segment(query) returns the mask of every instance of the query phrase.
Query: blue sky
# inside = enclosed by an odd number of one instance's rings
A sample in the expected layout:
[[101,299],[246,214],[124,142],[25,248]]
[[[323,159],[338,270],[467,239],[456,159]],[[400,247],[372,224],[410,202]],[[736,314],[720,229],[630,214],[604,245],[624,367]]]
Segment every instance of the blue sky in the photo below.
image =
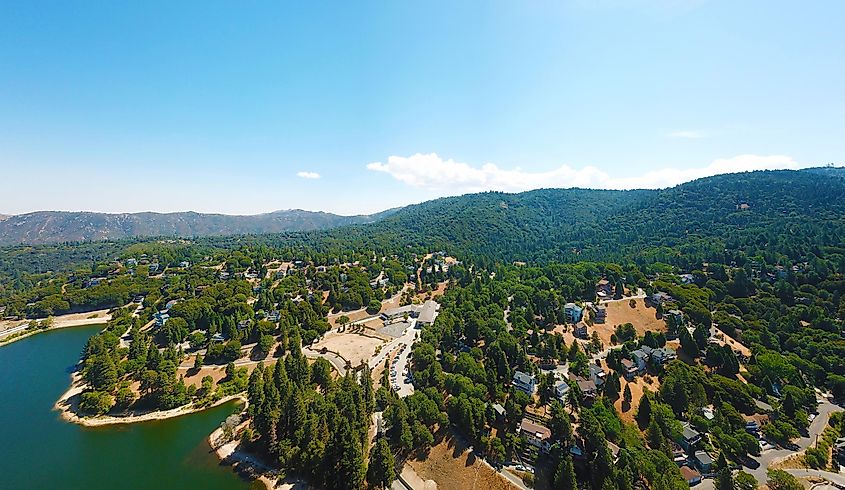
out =
[[576,0],[551,2],[135,2],[4,2],[0,7],[0,173],[3,177],[0,213],[20,213],[43,209],[121,212],[189,210],[246,214],[293,208],[351,213],[370,212],[441,196],[488,189],[515,191],[539,187],[660,187],[709,174],[735,170],[841,164],[845,142],[845,29],[845,1]]

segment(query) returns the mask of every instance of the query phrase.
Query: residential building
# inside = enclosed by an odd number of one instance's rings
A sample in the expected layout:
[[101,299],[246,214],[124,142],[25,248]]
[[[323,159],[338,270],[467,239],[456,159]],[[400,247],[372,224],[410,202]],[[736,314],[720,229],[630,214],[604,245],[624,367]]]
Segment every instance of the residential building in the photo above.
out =
[[607,309],[605,305],[596,305],[593,307],[594,317],[594,322],[602,324],[606,322],[607,314]]
[[280,319],[280,312],[277,310],[273,310],[267,315],[266,319],[271,322],[278,322]]
[[680,310],[674,309],[670,310],[666,313],[667,319],[670,323],[670,325],[680,326],[684,325],[684,318],[683,314]]
[[190,262],[186,261],[182,261],[179,263],[179,267],[182,268],[189,268],[190,266]]
[[662,365],[673,360],[677,359],[677,355],[675,350],[667,347],[655,349],[652,353],[651,358],[656,365]]
[[672,297],[668,293],[662,292],[657,292],[648,297],[650,302],[654,306],[665,303],[672,300]]
[[687,451],[690,453],[701,440],[701,435],[687,423],[682,425],[682,431],[680,436],[676,442]]
[[564,313],[566,322],[574,324],[582,320],[583,316],[583,308],[579,306],[574,303],[566,303],[564,307]]
[[606,378],[606,371],[600,366],[592,363],[589,367],[590,379],[597,387],[601,387],[604,383]]
[[625,378],[629,381],[633,380],[639,373],[639,369],[637,364],[632,361],[628,359],[622,359],[621,362]]
[[647,363],[651,356],[650,353],[645,351],[642,347],[648,347],[643,345],[640,349],[635,350],[630,353],[631,359],[636,366],[639,372],[641,373],[645,371],[647,366]]
[[598,394],[597,389],[595,382],[589,379],[580,376],[574,375],[572,377],[575,381],[581,393],[582,401],[590,402],[594,400]]
[[573,335],[577,338],[584,339],[588,339],[589,337],[587,324],[581,321],[576,324],[573,330]]
[[167,321],[169,320],[170,316],[165,310],[157,312],[154,316],[156,326],[160,327],[166,324]]
[[681,474],[690,486],[693,486],[698,484],[702,481],[702,477],[700,473],[692,467],[684,465],[680,467]]
[[536,423],[527,418],[523,418],[520,424],[519,430],[520,434],[525,436],[529,444],[545,452],[549,451],[551,443],[551,429]]
[[694,456],[692,457],[692,461],[696,468],[703,474],[710,473],[713,463],[711,456],[707,452],[700,450],[695,452]]
[[519,371],[515,371],[512,382],[513,386],[521,391],[525,392],[529,395],[533,395],[536,390],[536,381],[533,375]]
[[247,328],[251,325],[251,321],[247,319],[248,320],[242,320],[237,323],[237,329],[239,330],[243,330]]
[[566,403],[568,399],[569,393],[571,389],[569,385],[566,381],[559,381],[555,386],[555,392],[556,396],[561,403]]
[[498,421],[503,421],[505,417],[506,413],[505,409],[501,404],[497,403],[496,403],[492,405],[492,408],[495,414],[497,422]]

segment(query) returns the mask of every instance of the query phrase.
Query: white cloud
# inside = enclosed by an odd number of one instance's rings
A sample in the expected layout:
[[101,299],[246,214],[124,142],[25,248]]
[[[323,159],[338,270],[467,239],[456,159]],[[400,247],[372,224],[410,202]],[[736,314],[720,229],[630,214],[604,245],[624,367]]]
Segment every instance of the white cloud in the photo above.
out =
[[709,135],[701,131],[695,130],[681,130],[677,131],[669,132],[668,136],[672,138],[687,139],[698,139],[705,138]]
[[296,174],[296,175],[301,178],[308,179],[320,179],[321,177],[320,173],[314,172],[305,171],[301,171]]
[[399,181],[414,187],[452,193],[477,192],[491,190],[510,192],[518,192],[532,189],[558,187],[567,188],[574,187],[612,189],[663,188],[700,178],[724,173],[773,169],[795,169],[799,167],[793,158],[783,155],[741,155],[729,158],[717,159],[704,167],[658,169],[634,176],[622,177],[614,175],[594,166],[587,166],[577,169],[565,164],[553,170],[532,172],[517,168],[503,169],[492,163],[475,166],[450,159],[444,160],[435,153],[418,154],[409,157],[389,156],[387,163],[375,162],[366,165],[369,170],[386,173]]

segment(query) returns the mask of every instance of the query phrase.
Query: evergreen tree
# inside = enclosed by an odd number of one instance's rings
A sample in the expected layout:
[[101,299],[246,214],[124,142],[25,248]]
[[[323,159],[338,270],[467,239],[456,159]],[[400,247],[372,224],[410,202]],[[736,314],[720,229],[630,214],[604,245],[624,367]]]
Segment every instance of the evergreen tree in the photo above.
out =
[[554,473],[554,488],[557,490],[578,490],[577,480],[573,463],[571,456],[567,453],[562,456]]
[[380,438],[376,443],[370,452],[369,463],[367,474],[367,480],[374,488],[389,488],[396,477],[395,472],[395,466],[393,454],[386,439]]

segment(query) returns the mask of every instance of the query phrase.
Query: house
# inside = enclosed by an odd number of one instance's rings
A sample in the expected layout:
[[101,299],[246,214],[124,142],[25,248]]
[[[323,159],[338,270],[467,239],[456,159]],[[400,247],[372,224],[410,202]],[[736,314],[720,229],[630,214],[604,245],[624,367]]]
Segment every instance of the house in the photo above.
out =
[[679,466],[682,466],[687,463],[688,456],[680,445],[673,441],[669,441],[673,459],[673,462]]
[[621,362],[623,370],[623,374],[628,381],[633,380],[639,373],[639,366],[632,361],[628,359],[622,359]]
[[594,322],[602,324],[606,322],[607,314],[607,310],[606,306],[602,305],[596,305],[593,307],[594,317]]
[[636,364],[637,368],[640,373],[644,372],[646,369],[648,360],[651,358],[651,354],[653,353],[653,349],[647,346],[643,345],[639,349],[635,350],[630,353],[632,361]]
[[497,421],[503,421],[506,414],[505,408],[502,405],[498,403],[494,403],[492,406]]
[[696,485],[700,483],[702,479],[702,477],[700,473],[692,467],[684,465],[680,467],[681,474],[690,486]]
[[566,322],[574,324],[582,320],[583,316],[583,308],[579,306],[574,303],[566,303],[564,307],[564,313]]
[[242,320],[237,323],[237,328],[238,330],[242,330],[246,329],[251,325],[251,321],[247,319],[248,320]]
[[692,461],[696,468],[703,474],[710,473],[713,463],[711,456],[705,451],[700,450],[696,451],[692,458]]
[[600,299],[605,299],[613,297],[613,287],[607,279],[601,279],[596,286],[596,296]]
[[165,325],[168,320],[169,320],[170,316],[165,310],[157,312],[154,316],[156,326],[161,327]]
[[677,355],[675,350],[667,347],[655,349],[652,353],[651,358],[657,365],[662,365],[673,360],[677,359]]
[[92,277],[94,278],[90,278],[83,281],[83,288],[85,288],[97,286],[101,284],[105,279],[106,278],[98,277]]
[[222,334],[220,333],[216,333],[211,337],[211,341],[214,342],[220,342],[224,341],[224,338]]
[[278,322],[280,319],[280,312],[277,310],[273,310],[267,315],[266,319],[271,322]]
[[429,300],[424,303],[420,312],[417,320],[417,324],[421,326],[425,326],[433,324],[434,319],[438,310],[440,306],[436,301]]
[[575,381],[581,393],[582,401],[591,401],[595,399],[597,395],[597,387],[594,381],[582,377],[580,376],[574,375],[572,377]]
[[667,302],[672,300],[672,297],[668,294],[664,292],[657,292],[652,294],[652,295],[648,297],[650,303],[654,306],[660,305]]
[[706,420],[714,420],[715,416],[715,414],[712,408],[706,407],[704,407],[700,410],[702,410],[702,414]]
[[573,330],[573,334],[576,338],[585,339],[589,339],[588,330],[588,326],[583,322],[578,322],[575,326]]
[[529,395],[533,395],[536,390],[536,381],[533,375],[528,374],[520,371],[515,371],[513,378],[512,383],[515,388],[528,394]]
[[179,300],[171,300],[167,302],[165,306],[165,310],[169,310],[179,302]]
[[220,271],[218,277],[219,275],[219,279],[224,280],[228,279],[230,277],[230,273],[226,271]]
[[179,263],[179,267],[182,268],[189,268],[190,266],[190,262],[186,261],[182,261]]
[[316,272],[320,273],[324,273],[327,271],[327,267],[325,265],[321,265],[316,267]]
[[126,260],[126,266],[129,267],[136,267],[138,263],[137,259],[133,258],[130,258]]
[[520,424],[519,431],[520,435],[524,435],[529,443],[533,446],[545,452],[549,451],[551,444],[551,432],[549,428],[535,423],[527,418],[523,418]]
[[667,319],[671,325],[680,326],[684,325],[684,318],[683,314],[680,310],[675,309],[667,311],[667,315]]
[[558,399],[562,403],[566,403],[568,399],[569,393],[571,389],[569,385],[566,381],[559,381],[555,386],[555,393]]
[[695,277],[691,274],[687,273],[685,274],[681,274],[679,277],[682,283],[685,284],[693,284],[695,281]]
[[153,274],[158,272],[160,270],[160,266],[159,263],[153,263],[149,264],[148,269],[149,274]]
[[597,387],[601,387],[604,383],[606,378],[606,371],[600,366],[593,364],[589,366],[590,380],[594,382]]
[[701,441],[701,435],[687,423],[682,425],[682,431],[680,436],[676,442],[687,451],[689,452],[694,449],[697,444]]

